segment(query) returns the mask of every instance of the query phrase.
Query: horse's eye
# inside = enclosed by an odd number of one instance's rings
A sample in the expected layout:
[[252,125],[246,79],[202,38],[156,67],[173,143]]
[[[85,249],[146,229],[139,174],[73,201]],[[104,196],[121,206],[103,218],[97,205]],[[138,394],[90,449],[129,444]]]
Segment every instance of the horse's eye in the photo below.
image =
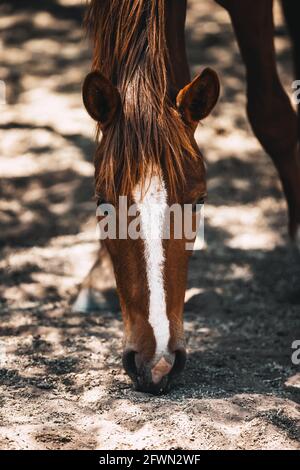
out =
[[111,206],[103,197],[99,197],[97,200],[97,208],[96,213],[97,217],[99,217],[108,216],[111,211]]

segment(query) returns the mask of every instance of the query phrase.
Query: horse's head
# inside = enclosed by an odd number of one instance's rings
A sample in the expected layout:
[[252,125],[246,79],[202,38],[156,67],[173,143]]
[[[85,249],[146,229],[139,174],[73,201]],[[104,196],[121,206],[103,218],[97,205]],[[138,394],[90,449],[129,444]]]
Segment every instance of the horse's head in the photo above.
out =
[[[113,203],[115,207],[116,223],[114,233],[103,241],[108,249],[113,263],[124,322],[124,346],[123,361],[124,367],[138,389],[154,393],[162,392],[183,369],[186,357],[183,324],[183,310],[188,264],[191,249],[187,249],[187,244],[192,242],[183,229],[179,238],[175,228],[175,215],[169,218],[169,230],[165,230],[169,206],[176,204],[177,210],[189,204],[192,209],[206,196],[205,166],[194,139],[194,132],[199,121],[208,115],[216,103],[219,93],[219,82],[216,73],[206,68],[202,73],[178,93],[175,102],[168,104],[168,110],[174,117],[174,125],[178,125],[177,141],[188,140],[193,157],[187,156],[180,164],[181,178],[171,177],[165,158],[183,158],[177,155],[171,155],[173,148],[164,126],[163,116],[158,118],[156,123],[148,123],[151,130],[147,129],[147,111],[133,109],[124,112],[125,105],[116,87],[98,72],[93,72],[87,76],[83,89],[84,102],[88,112],[99,124],[102,136],[95,162],[96,189],[102,203]],[[132,123],[132,113],[139,113],[143,123],[147,145],[151,146],[151,139],[156,140],[161,128],[164,135],[158,160],[161,165],[145,165],[146,159],[137,154],[132,162],[132,175],[124,154],[120,163],[117,155],[106,156],[110,152],[117,152],[124,144],[123,139],[130,139],[130,133],[124,134],[120,126],[125,126],[131,130],[137,153],[143,146],[136,137],[136,131]],[[112,166],[112,184],[117,193],[113,199],[110,187],[102,176],[108,171],[107,164]],[[103,221],[107,214],[106,210],[98,213],[98,221]],[[192,225],[196,223],[197,214],[191,210]],[[127,201],[120,203],[120,195],[127,196]],[[137,177],[139,161],[143,169]],[[128,185],[121,184],[126,176]],[[185,224],[181,218],[178,226]],[[130,189],[130,181],[136,182]],[[123,149],[126,155],[126,143]]]

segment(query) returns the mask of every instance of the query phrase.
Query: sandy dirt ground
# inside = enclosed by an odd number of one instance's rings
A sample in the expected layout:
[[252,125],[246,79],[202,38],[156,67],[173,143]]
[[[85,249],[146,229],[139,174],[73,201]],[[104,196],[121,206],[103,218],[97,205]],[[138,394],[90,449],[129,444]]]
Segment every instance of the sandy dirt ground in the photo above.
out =
[[[176,388],[167,395],[156,397],[134,391],[121,366],[122,326],[120,313],[73,314],[69,305],[93,260],[97,247],[95,232],[95,204],[93,200],[93,124],[83,109],[80,93],[81,83],[90,66],[90,53],[81,30],[84,3],[77,0],[45,0],[36,2],[11,0],[0,2],[0,24],[2,39],[0,77],[5,81],[7,105],[0,105],[0,171],[1,177],[0,256],[0,449],[300,449],[300,367],[291,363],[291,343],[300,337],[300,255],[288,246],[286,234],[286,209],[276,174],[268,158],[253,137],[245,116],[245,84],[244,71],[227,14],[211,0],[190,0],[187,25],[188,51],[193,74],[206,65],[214,66],[222,79],[222,97],[216,111],[197,130],[197,140],[207,159],[210,195],[205,210],[206,249],[194,253],[191,261],[185,308],[185,326],[189,355],[186,369]],[[291,93],[292,70],[289,43],[277,9],[276,41],[279,70],[287,89]]]

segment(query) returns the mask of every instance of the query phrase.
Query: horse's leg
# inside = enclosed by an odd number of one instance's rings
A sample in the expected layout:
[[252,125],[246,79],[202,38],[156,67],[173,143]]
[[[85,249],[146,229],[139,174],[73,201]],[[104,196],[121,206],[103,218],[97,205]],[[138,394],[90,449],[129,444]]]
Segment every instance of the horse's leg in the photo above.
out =
[[289,231],[292,239],[296,238],[300,222],[300,162],[298,148],[297,116],[291,105],[290,101],[281,84],[277,74],[274,44],[273,0],[261,0],[257,2],[250,0],[215,0],[227,9],[230,15],[244,62],[246,66],[247,78],[247,95],[248,101],[247,108],[249,119],[255,134],[264,148],[271,157],[279,173],[288,204],[289,214]]
[[114,311],[119,310],[119,304],[116,289],[115,278],[111,261],[108,253],[104,246],[101,246],[95,263],[81,285],[79,293],[72,307],[72,310],[78,312],[87,312],[95,310],[105,310]]
[[186,51],[185,32],[185,27],[187,4],[187,0],[174,0],[166,2],[167,34],[167,40],[170,57],[170,64],[172,65],[169,72],[175,91],[175,100],[179,90],[187,85],[191,81],[190,76],[189,64],[188,63]]
[[[300,9],[300,3],[296,1],[290,0],[282,0],[282,5],[286,21],[290,35],[292,40],[293,48],[293,54],[295,67],[295,71],[296,79],[300,80],[300,31],[299,27]],[[300,102],[298,105],[298,136],[300,142]]]

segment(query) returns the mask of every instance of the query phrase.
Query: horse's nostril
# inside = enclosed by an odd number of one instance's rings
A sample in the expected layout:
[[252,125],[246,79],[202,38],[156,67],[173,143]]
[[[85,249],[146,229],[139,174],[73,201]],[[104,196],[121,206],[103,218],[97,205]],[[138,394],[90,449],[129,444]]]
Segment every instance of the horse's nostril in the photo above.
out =
[[185,366],[186,361],[186,357],[187,357],[185,349],[181,348],[175,351],[175,360],[174,365],[169,375],[170,377],[170,379],[172,379],[180,374],[183,370]]
[[133,381],[136,381],[137,375],[138,373],[135,360],[136,352],[132,350],[124,350],[122,358],[123,366],[125,370],[129,376]]
[[170,362],[166,361],[166,360],[163,356],[155,365],[151,370],[151,374],[153,383],[157,384],[161,381],[163,377],[169,374],[173,366],[174,362],[174,358],[171,358]]
[[163,357],[154,365],[143,361],[143,357],[135,351],[130,349],[125,350],[123,354],[123,367],[133,382],[135,387],[137,390],[153,394],[160,394],[168,391],[174,379],[181,373],[184,368],[186,360],[186,351],[182,348],[177,350],[173,353],[169,353]]

